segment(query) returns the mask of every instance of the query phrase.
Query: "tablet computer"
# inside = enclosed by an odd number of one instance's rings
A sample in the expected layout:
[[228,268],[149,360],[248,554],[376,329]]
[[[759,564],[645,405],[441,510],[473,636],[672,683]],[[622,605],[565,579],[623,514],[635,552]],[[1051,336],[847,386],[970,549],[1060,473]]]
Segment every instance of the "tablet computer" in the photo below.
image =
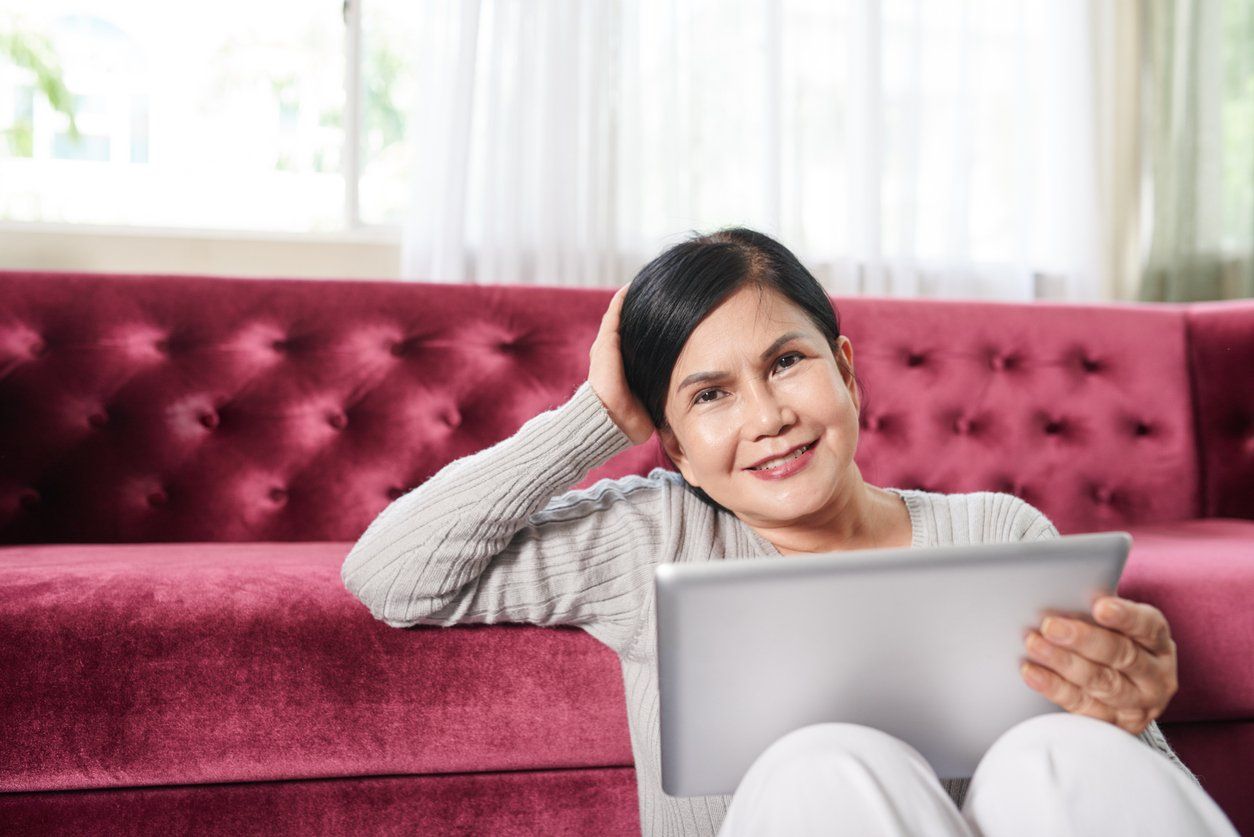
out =
[[655,570],[662,788],[670,796],[731,795],[754,759],[781,735],[810,724],[838,721],[871,726],[898,737],[918,750],[941,779],[970,777],[984,752],[1007,729],[1028,717],[1062,709],[1024,683],[1019,673],[1025,635],[1049,612],[1090,619],[1094,600],[1114,592],[1132,542],[1127,532],[1069,535],[1047,541],[871,550],[686,564],[661,564]]

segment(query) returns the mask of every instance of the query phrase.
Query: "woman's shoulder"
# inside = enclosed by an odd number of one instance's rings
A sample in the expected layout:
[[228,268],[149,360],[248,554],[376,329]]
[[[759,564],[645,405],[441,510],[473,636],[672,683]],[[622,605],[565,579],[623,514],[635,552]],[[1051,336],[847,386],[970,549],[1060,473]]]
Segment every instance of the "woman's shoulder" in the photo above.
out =
[[645,475],[631,474],[615,478],[603,478],[582,489],[573,489],[555,497],[544,507],[532,515],[532,522],[536,523],[610,511],[623,511],[629,508],[638,509],[647,514],[658,514],[673,501],[676,490],[684,485],[681,474],[656,466]]
[[984,491],[957,493],[936,492],[917,489],[893,489],[901,495],[911,509],[913,522],[925,526],[927,543],[938,544],[1042,540],[1058,536],[1058,530],[1045,514],[1024,499],[1006,492]]

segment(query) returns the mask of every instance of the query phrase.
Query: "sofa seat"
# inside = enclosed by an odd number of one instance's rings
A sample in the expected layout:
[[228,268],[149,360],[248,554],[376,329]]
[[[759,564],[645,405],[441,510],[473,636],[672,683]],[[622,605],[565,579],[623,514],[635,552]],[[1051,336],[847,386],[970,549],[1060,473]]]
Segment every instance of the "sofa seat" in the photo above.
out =
[[[0,549],[5,572],[0,583],[0,669],[6,673],[0,704],[10,740],[0,764],[0,791],[16,792],[392,775],[432,776],[499,771],[605,770],[606,782],[617,782],[632,763],[620,671],[614,654],[577,628],[547,629],[523,625],[392,628],[378,621],[342,587],[338,571],[351,544],[322,542],[23,546]],[[1191,749],[1211,767],[1220,751],[1206,722],[1254,719],[1254,663],[1233,650],[1254,646],[1254,558],[1243,544],[1254,542],[1253,521],[1210,519],[1134,528],[1135,545],[1118,592],[1154,603],[1168,615],[1179,647],[1181,689],[1163,722],[1172,741],[1184,726],[1202,743]]]
[[[0,606],[0,711],[9,741],[0,751],[0,793],[386,775],[432,775],[612,768],[604,774],[615,785],[633,765],[620,670],[615,655],[576,627],[549,629],[526,625],[393,628],[377,621],[342,585],[339,568],[351,544],[322,542],[19,546],[0,549]],[[635,817],[634,793],[626,811]]]

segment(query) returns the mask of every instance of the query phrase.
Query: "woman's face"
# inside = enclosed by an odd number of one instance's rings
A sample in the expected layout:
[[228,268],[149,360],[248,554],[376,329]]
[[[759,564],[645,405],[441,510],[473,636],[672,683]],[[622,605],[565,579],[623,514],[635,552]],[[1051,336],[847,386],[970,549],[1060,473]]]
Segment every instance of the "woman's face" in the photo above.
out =
[[[847,374],[842,374],[831,345],[800,308],[772,289],[744,286],[701,321],[684,346],[670,377],[665,410],[667,426],[658,433],[663,445],[686,480],[749,524],[767,528],[783,525],[820,525],[829,509],[841,507],[856,480],[851,479],[858,434],[858,396],[852,374],[852,344],[840,336],[837,349],[847,360]],[[789,451],[803,443],[813,443],[813,448],[785,469],[748,470],[759,461]]]

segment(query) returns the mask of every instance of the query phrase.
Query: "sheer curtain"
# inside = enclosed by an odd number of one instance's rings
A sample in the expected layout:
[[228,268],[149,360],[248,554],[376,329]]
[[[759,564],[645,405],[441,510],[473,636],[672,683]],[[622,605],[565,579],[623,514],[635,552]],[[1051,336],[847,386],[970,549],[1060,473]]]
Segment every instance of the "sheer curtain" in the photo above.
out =
[[403,276],[434,281],[616,286],[628,281],[647,260],[691,231],[745,224],[777,237],[796,252],[832,293],[997,298],[1104,298],[1098,188],[1093,26],[1087,0],[608,0],[588,3],[581,0],[434,0],[415,50],[422,58],[413,126],[413,206],[403,240]]
[[1143,34],[1144,91],[1143,120],[1147,252],[1140,298],[1153,301],[1182,301],[1254,297],[1254,2],[1186,2],[1182,0],[1160,0],[1144,5]]

